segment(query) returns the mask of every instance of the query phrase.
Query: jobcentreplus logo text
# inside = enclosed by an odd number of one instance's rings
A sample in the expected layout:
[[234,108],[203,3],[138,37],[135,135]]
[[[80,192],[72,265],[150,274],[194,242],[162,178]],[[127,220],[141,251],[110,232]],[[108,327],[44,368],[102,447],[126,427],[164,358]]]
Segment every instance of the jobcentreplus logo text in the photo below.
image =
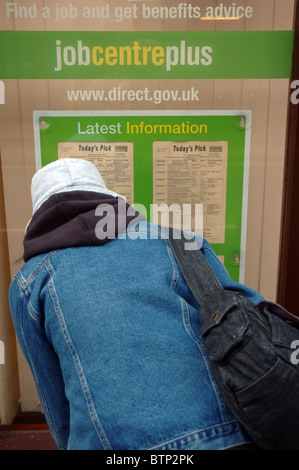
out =
[[82,40],[78,40],[75,45],[63,44],[61,40],[57,38],[56,43],[56,64],[54,68],[54,72],[59,72],[65,67],[79,66],[84,67],[94,66],[99,67],[107,66],[112,68],[116,66],[122,66],[126,67],[137,66],[145,66],[164,67],[168,73],[176,66],[210,66],[213,61],[213,48],[208,45],[197,46],[189,45],[184,40],[180,41],[180,46],[143,45],[137,40],[130,44],[116,45],[112,44],[108,45],[98,44],[91,46],[84,44]]

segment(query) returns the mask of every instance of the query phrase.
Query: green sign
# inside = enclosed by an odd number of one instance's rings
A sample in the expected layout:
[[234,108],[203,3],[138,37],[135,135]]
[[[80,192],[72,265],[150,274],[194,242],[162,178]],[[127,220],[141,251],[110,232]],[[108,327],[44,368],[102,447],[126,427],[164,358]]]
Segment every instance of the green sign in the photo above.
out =
[[0,79],[101,79],[105,78],[140,79],[156,79],[259,78],[290,78],[291,73],[294,31],[226,31],[146,32],[127,32],[45,31],[0,31]]
[[143,211],[149,220],[153,221],[152,206],[160,207],[163,203],[169,208],[176,204],[191,210],[195,226],[189,229],[198,229],[194,208],[203,204],[203,234],[221,258],[233,279],[242,281],[244,277],[249,152],[250,142],[251,115],[250,111],[162,112],[72,112],[34,112],[36,155],[38,168],[60,158],[85,158],[91,161],[97,166],[109,188],[127,197],[128,201]]

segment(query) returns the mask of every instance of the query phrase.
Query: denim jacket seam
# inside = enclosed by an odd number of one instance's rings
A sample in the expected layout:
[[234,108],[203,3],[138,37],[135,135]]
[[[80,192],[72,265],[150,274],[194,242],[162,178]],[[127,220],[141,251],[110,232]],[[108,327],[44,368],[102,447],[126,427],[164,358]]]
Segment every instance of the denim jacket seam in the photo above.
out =
[[24,278],[24,276],[22,274],[22,279],[24,279],[24,282],[20,283],[19,284],[22,290],[22,291],[26,291],[29,287],[30,284],[37,275],[42,269],[50,258],[60,251],[61,250],[56,250],[49,253],[35,268],[30,274],[28,277],[29,278]]
[[210,378],[210,382],[213,388],[216,400],[217,400],[219,412],[221,417],[222,421],[226,421],[228,418],[227,412],[227,408],[221,396],[217,385],[211,370],[209,362],[205,348],[201,338],[196,335],[191,325],[190,319],[189,308],[188,304],[184,299],[180,298],[181,303],[182,307],[183,321],[184,327],[187,333],[190,337],[196,344],[198,348],[205,363],[206,368]]
[[179,273],[174,257],[173,253],[168,243],[166,246],[168,255],[172,265],[173,270],[171,283],[170,284],[171,289],[175,291],[179,280]]
[[20,290],[20,294],[23,295],[27,295],[26,292],[27,291],[31,292],[30,291],[30,289],[27,283],[27,279],[25,278],[20,269],[15,275],[14,279],[16,280]]
[[210,255],[212,255],[215,260],[219,266],[223,269],[224,268],[225,270],[225,268],[217,256],[209,246],[205,245],[203,245],[201,249],[204,255],[204,250],[209,251]]
[[212,374],[205,348],[199,337],[195,334],[191,325],[190,321],[189,308],[187,302],[181,298],[182,311],[183,317],[183,321],[184,327],[187,333],[190,337],[195,343],[200,351],[210,378],[210,379],[219,407],[219,411],[222,419],[224,419],[222,402],[219,398],[218,388],[215,381],[213,374]]
[[28,299],[27,309],[30,316],[36,323],[41,324],[41,315],[36,311],[32,305],[32,303]]
[[[178,438],[171,439],[149,449],[150,450],[157,450],[162,449],[166,446],[166,450],[176,450],[172,448],[170,449],[168,446],[187,439],[187,440],[195,442],[204,440],[205,438],[211,439],[211,437],[214,439],[220,438],[225,435],[229,432],[233,434],[240,431],[238,422],[235,418],[215,424],[202,429],[199,429],[183,435],[176,437]],[[232,444],[226,447],[230,448],[236,444]],[[214,436],[210,436],[208,435],[214,433]],[[225,430],[226,426],[229,429]]]
[[[27,356],[27,360],[30,365],[35,382],[38,390],[41,395],[43,407],[45,412],[47,416],[50,421],[49,426],[54,434],[57,441],[60,445],[62,445],[60,441],[59,435],[56,431],[56,429],[51,416],[46,399],[43,392],[43,388],[39,381],[38,375],[35,369],[34,362],[32,359],[30,349],[27,343],[26,336],[23,329],[22,322],[23,312],[20,316],[20,331],[22,339]],[[20,297],[23,301],[25,293],[21,291]]]
[[79,357],[68,330],[60,305],[58,296],[56,291],[53,277],[55,273],[55,271],[49,259],[47,261],[46,268],[50,277],[48,284],[49,293],[52,300],[54,309],[61,329],[75,366],[79,380],[86,402],[87,409],[95,430],[104,449],[109,450],[111,446],[107,437],[103,429],[92,399],[90,393],[86,377]]
[[139,222],[135,225],[127,228],[126,232],[128,233],[132,233],[136,232],[154,234],[155,236],[156,237],[152,239],[161,238],[166,238],[166,236],[164,233],[163,228],[160,227],[156,228],[155,226],[149,225],[149,223],[148,222],[146,226],[141,225],[141,227]]
[[[204,347],[200,339],[194,332],[191,325],[190,318],[189,308],[188,304],[184,299],[180,297],[181,306],[182,312],[182,319],[184,327],[187,333],[190,337],[196,344],[202,356],[206,366],[214,392],[216,400],[217,400],[219,413],[222,421],[228,420],[227,408],[221,396],[219,391],[215,380],[211,370],[206,352]],[[172,286],[174,286],[174,291],[179,281],[179,273],[172,249],[171,248],[168,240],[166,240],[167,252],[173,266],[173,273]],[[174,273],[176,273],[176,281],[175,286],[173,285],[174,277]],[[220,262],[220,261],[216,258]]]
[[200,338],[196,335],[191,325],[190,319],[189,308],[187,303],[184,299],[180,298],[182,308],[183,318],[183,323],[186,331],[192,340],[197,344],[200,342]]

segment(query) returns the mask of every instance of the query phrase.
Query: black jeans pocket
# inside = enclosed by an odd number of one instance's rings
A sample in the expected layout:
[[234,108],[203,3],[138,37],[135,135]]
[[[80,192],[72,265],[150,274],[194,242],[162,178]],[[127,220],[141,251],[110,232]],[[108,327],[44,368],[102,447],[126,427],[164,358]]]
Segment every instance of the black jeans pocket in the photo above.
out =
[[295,450],[299,450],[299,418],[298,395],[299,373],[297,369],[284,361],[278,356],[275,364],[261,377],[250,385],[245,388],[234,393],[231,397],[231,404],[248,431],[252,434],[260,437],[261,442],[265,442],[265,447],[276,449]]

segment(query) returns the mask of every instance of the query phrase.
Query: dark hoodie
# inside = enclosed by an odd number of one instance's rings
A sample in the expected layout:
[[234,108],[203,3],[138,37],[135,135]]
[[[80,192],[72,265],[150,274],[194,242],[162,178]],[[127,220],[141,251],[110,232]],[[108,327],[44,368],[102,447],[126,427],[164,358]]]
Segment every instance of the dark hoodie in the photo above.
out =
[[34,214],[27,229],[24,239],[24,253],[23,257],[25,262],[34,256],[54,250],[71,247],[103,245],[113,239],[117,234],[125,231],[130,223],[146,220],[143,215],[133,209],[124,199],[89,191],[70,191],[52,195]]

